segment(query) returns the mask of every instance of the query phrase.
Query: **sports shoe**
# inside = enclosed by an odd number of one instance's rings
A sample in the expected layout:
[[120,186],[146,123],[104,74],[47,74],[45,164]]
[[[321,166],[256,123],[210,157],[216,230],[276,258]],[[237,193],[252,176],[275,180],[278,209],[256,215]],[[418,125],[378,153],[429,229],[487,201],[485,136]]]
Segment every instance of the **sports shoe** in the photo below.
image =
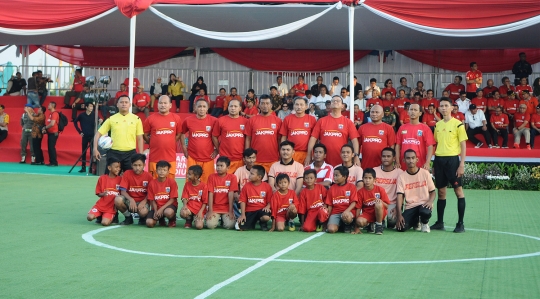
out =
[[454,229],[454,233],[463,233],[465,232],[464,225],[465,224],[459,222],[456,224],[456,228]]
[[371,223],[366,226],[366,231],[369,233],[375,233],[375,224],[373,223]]
[[518,143],[514,143],[514,147],[515,149],[519,149],[520,147]]
[[484,143],[480,142],[474,147],[476,148],[480,148],[484,145],[482,144]]
[[488,145],[488,148],[491,149],[494,147],[492,145]]
[[503,149],[507,149],[510,148],[506,145],[503,145],[502,148]]
[[531,146],[528,144],[526,147],[527,150],[531,150]]
[[114,216],[112,221],[111,224],[118,224],[119,222],[118,216],[118,212],[116,212],[115,216]]
[[25,164],[26,163],[25,158],[27,157],[23,156],[22,155],[21,160],[19,163],[21,164]]
[[173,228],[176,227],[176,219],[172,219],[174,220],[169,220],[168,225],[169,228]]
[[438,230],[445,231],[444,222],[438,222],[438,220],[435,224],[430,227],[431,230]]
[[144,217],[139,217],[138,224],[139,225],[146,225],[146,217],[142,218]]
[[240,230],[240,228],[238,222],[235,222],[235,230]]
[[344,225],[344,233],[348,233],[350,234],[352,230],[352,225],[350,224],[348,225]]
[[46,166],[51,167],[57,167],[58,165],[59,164],[54,164],[50,163],[52,164],[46,164]]
[[316,232],[320,232],[324,229],[323,228],[322,224],[318,224],[316,227]]
[[192,228],[192,220],[186,220],[185,225],[184,223],[184,228]]
[[140,217],[138,213],[131,213],[131,214],[134,220],[135,219],[139,219]]
[[133,217],[131,216],[126,216],[124,221],[121,222],[120,225],[129,225],[133,224]]
[[31,162],[34,163],[35,162],[35,158],[33,155],[31,158]]
[[384,227],[382,225],[376,224],[375,227],[375,234],[378,235],[382,235],[383,233]]
[[86,172],[86,167],[84,166],[77,172],[82,173]]
[[266,231],[270,230],[268,228],[268,222],[260,222],[260,226],[262,231]]
[[288,227],[289,231],[295,231],[296,227],[295,229],[295,225],[294,221],[289,221],[288,223]]
[[414,227],[415,231],[421,231],[422,229],[422,223],[420,222],[418,222],[415,227],[415,229]]
[[421,232],[426,233],[430,233],[430,228],[428,224],[421,224]]
[[493,148],[497,148],[496,149],[500,148],[498,145],[494,145]]
[[98,224],[101,224],[102,220],[102,216],[98,216],[97,218],[96,216],[96,222],[94,223]]

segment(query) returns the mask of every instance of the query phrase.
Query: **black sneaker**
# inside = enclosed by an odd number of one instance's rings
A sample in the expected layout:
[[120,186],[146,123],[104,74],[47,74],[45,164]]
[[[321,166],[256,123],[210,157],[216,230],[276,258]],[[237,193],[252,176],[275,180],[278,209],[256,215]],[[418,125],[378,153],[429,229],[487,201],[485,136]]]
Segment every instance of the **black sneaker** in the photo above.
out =
[[348,233],[350,234],[352,230],[352,225],[350,224],[347,225],[346,223],[344,226],[344,233]]
[[129,225],[133,224],[133,217],[131,216],[126,216],[124,221],[121,222],[120,225]]
[[138,225],[146,225],[146,217],[140,217],[138,221]]
[[366,232],[369,233],[374,233],[374,230],[373,225],[374,224],[370,223],[364,228],[366,228]]
[[375,227],[375,234],[378,235],[382,235],[383,233],[384,228],[383,225],[376,224]]
[[118,216],[118,212],[117,211],[111,223],[112,224],[118,224],[119,222]]
[[83,167],[77,172],[82,173],[86,172],[86,167]]
[[97,218],[96,216],[96,222],[94,223],[98,224],[101,224],[102,220],[102,216],[98,216]]
[[52,164],[46,164],[46,166],[51,167],[57,167],[58,165],[59,164],[54,164],[50,163]]
[[260,226],[262,231],[266,231],[270,230],[268,228],[268,223],[266,222],[262,223],[264,222],[260,222]]
[[434,225],[430,226],[430,229],[433,230],[438,230],[445,231],[444,222],[439,222],[437,221]]
[[456,228],[454,229],[454,233],[463,233],[465,232],[464,225],[462,222],[458,222],[456,225]]

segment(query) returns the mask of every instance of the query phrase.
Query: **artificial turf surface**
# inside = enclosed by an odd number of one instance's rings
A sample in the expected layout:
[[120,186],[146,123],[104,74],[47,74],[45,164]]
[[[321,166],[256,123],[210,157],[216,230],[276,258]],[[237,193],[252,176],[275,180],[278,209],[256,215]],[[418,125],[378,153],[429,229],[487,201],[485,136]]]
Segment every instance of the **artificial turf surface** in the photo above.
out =
[[[86,221],[86,214],[98,198],[93,194],[97,177],[76,174],[67,176],[15,173],[44,171],[65,174],[69,168],[39,168],[2,163],[0,167],[1,202],[4,212],[1,218],[4,226],[0,232],[0,279],[3,298],[80,298],[84,297],[131,298],[167,297],[192,298],[282,250],[313,235],[300,232],[269,233],[258,231],[247,232],[183,229],[183,221],[179,221],[176,228],[117,227],[97,233],[92,237],[98,242],[135,253],[101,247],[83,240],[82,235],[103,227]],[[490,260],[484,258],[523,255],[540,252],[540,228],[537,224],[540,192],[466,190],[467,208],[465,219],[466,234],[451,233],[457,219],[456,200],[449,195],[445,218],[449,231],[424,234],[412,230],[404,233],[386,230],[382,236],[365,233],[361,235],[326,234],[316,237],[215,292],[211,298],[339,298],[348,297],[381,298],[540,298],[540,255]],[[495,231],[527,235],[538,239],[509,234],[502,234]]]

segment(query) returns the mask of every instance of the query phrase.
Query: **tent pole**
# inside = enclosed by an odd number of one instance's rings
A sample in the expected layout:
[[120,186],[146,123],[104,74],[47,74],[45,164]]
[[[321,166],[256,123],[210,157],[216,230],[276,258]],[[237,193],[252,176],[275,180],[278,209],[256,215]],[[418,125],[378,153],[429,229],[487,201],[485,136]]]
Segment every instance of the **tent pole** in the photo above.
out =
[[136,16],[133,16],[130,20],[130,42],[129,63],[129,86],[128,93],[130,100],[130,112],[132,111],[133,95],[133,82],[134,76],[135,42],[136,20]]
[[349,8],[349,47],[350,65],[349,84],[350,88],[349,89],[349,96],[350,102],[348,103],[350,114],[350,118],[354,123],[354,99],[356,95],[354,93],[354,35],[354,5],[352,2]]

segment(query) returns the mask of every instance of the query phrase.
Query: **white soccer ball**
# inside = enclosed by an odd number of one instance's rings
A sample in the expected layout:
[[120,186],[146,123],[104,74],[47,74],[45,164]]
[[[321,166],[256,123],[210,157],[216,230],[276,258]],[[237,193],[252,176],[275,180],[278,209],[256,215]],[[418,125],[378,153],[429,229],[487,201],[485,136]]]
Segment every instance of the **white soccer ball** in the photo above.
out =
[[105,135],[106,136],[101,136],[98,141],[98,146],[103,149],[109,149],[111,148],[113,144],[113,140],[109,136]]

